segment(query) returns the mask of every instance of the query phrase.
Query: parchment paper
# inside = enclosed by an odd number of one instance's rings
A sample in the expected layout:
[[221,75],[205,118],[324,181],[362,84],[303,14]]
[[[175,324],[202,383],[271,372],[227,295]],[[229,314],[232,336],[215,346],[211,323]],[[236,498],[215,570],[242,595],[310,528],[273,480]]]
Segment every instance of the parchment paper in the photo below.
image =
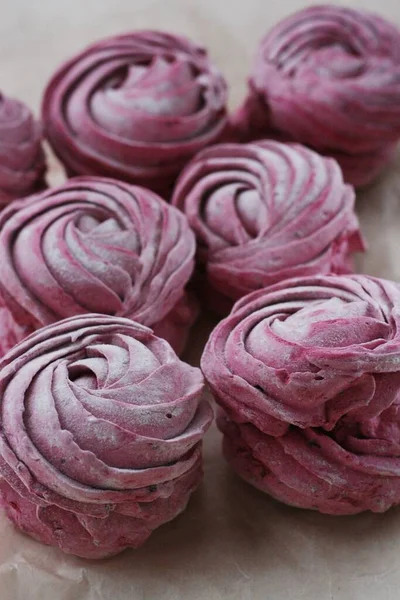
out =
[[[193,498],[186,513],[173,522],[159,529],[142,549],[125,553],[108,561],[90,562],[70,557],[57,550],[44,546],[17,532],[0,513],[0,600],[256,600],[400,600],[400,508],[383,515],[364,514],[354,517],[329,517],[280,505],[236,478],[221,458],[219,434],[212,428],[205,441],[205,480],[201,489]],[[130,29],[146,27],[160,28],[186,34],[208,46],[214,59],[226,75],[231,87],[231,105],[236,106],[244,94],[246,76],[256,42],[267,29],[280,18],[310,2],[298,0],[0,0],[0,86],[6,93],[25,100],[37,113],[44,84],[58,63],[97,38]],[[358,208],[363,230],[369,242],[369,253],[358,261],[360,271],[400,281],[400,153],[380,181],[358,196]],[[347,4],[378,11],[400,24],[400,0],[350,0]],[[210,316],[204,316],[193,332],[187,359],[196,365],[212,323]],[[51,182],[62,181],[62,172],[52,158]]]

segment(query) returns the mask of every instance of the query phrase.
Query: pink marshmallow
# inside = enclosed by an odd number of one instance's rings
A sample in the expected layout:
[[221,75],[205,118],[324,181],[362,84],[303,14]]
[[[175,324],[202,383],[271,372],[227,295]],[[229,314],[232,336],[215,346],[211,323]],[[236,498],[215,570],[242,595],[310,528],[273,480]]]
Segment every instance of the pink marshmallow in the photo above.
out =
[[205,49],[182,37],[154,31],[140,31],[104,39],[92,45],[61,66],[49,82],[43,100],[43,119],[47,138],[70,175],[105,175],[148,187],[167,197],[180,170],[198,150],[217,141],[226,127],[226,106],[227,86],[222,76],[210,61]]
[[328,156],[336,158],[343,169],[345,180],[356,186],[363,186],[374,180],[391,157],[400,136],[400,31],[393,25],[377,15],[361,10],[331,5],[308,7],[288,17],[272,28],[259,45],[249,82],[248,96],[232,120],[232,128],[236,136],[243,141],[266,138],[303,143]]
[[195,241],[186,219],[181,213],[150,191],[111,179],[83,177],[72,179],[59,187],[11,204],[0,216],[0,251],[3,257],[0,266],[0,292],[5,306],[0,313],[1,349],[5,352],[12,344],[38,328],[74,315],[96,312],[129,318],[156,329],[159,334],[166,337],[178,351],[182,351],[190,328],[197,315],[196,303],[184,290],[192,273]]
[[44,188],[46,167],[43,149],[41,144],[42,138],[41,128],[26,105],[19,101],[0,94],[0,208],[17,198],[31,194]]
[[203,151],[188,165],[179,178],[171,202],[185,213],[197,239],[197,258],[207,303],[221,315],[227,314],[235,301],[248,293],[290,277],[323,273],[346,273],[352,270],[352,253],[363,250],[364,246],[354,208],[355,193],[352,187],[344,183],[341,171],[336,161],[322,157],[302,146],[269,141],[264,141],[245,145],[233,144],[218,145]]
[[382,512],[400,502],[400,285],[364,275],[344,276],[332,275],[296,278],[253,293],[238,302],[229,316],[217,326],[211,335],[202,358],[202,370],[222,411],[217,423],[224,435],[224,453],[239,475],[260,489],[289,504],[332,514],[352,514],[367,510]]
[[201,447],[202,438],[212,419],[212,409],[202,397],[203,381],[200,370],[180,361],[167,342],[154,336],[148,328],[126,319],[96,314],[69,318],[38,330],[12,349],[0,362],[0,497],[9,517],[21,529],[38,540],[84,558],[100,558],[115,554],[128,547],[139,547],[152,531],[184,510],[190,495],[199,485],[202,475]]

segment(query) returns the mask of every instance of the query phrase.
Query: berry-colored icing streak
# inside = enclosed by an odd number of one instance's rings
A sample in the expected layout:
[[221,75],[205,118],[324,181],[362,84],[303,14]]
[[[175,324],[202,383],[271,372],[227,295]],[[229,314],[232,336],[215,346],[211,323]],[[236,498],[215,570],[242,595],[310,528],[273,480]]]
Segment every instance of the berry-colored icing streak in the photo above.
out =
[[358,186],[368,183],[376,177],[392,153],[400,135],[400,30],[375,14],[344,7],[326,5],[310,7],[296,13],[276,25],[260,43],[249,82],[250,87],[248,98],[233,120],[240,137],[250,139],[276,136],[306,144],[325,154],[335,157],[342,166],[346,180]]
[[61,66],[49,83],[43,99],[43,118],[46,134],[53,148],[70,174],[104,175],[144,185],[166,195],[182,167],[200,149],[218,140],[226,124],[226,84],[222,76],[209,60],[206,50],[185,38],[155,31],[140,31],[105,39],[91,46]]
[[293,279],[247,296],[236,304],[231,315],[219,324],[211,335],[202,358],[202,369],[223,412],[218,424],[225,435],[225,454],[239,473],[257,487],[290,504],[334,514],[349,514],[367,510],[381,512],[400,502],[400,286],[392,282],[359,275],[355,276],[322,276]]
[[247,293],[290,277],[322,273],[342,273],[351,271],[351,254],[364,248],[354,210],[354,189],[344,183],[340,168],[334,160],[324,158],[302,146],[285,144],[271,141],[263,141],[246,145],[230,144],[220,145],[204,150],[186,168],[178,180],[172,202],[185,213],[197,238],[198,246],[198,260],[210,288],[208,294],[218,311],[226,314],[233,302]]
[[65,551],[87,558],[99,558],[115,554],[128,547],[140,546],[155,528],[173,518],[184,509],[191,493],[201,481],[201,440],[212,419],[212,409],[202,397],[203,379],[200,370],[180,361],[167,342],[152,335],[150,330],[129,320],[97,314],[74,317],[41,329],[13,348],[0,363],[0,493],[9,517],[24,531],[42,542],[58,546]]

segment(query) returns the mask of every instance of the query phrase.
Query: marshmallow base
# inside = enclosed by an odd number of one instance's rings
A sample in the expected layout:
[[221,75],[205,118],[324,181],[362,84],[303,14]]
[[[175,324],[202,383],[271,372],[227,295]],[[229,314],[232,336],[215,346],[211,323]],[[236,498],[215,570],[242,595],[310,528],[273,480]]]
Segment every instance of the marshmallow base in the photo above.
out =
[[325,514],[338,515],[352,515],[368,510],[378,513],[384,512],[400,503],[400,477],[363,473],[362,469],[351,472],[350,465],[339,462],[314,440],[297,428],[293,428],[281,437],[269,436],[248,423],[244,424],[235,423],[222,413],[216,422],[224,435],[223,444],[223,455],[240,477],[250,484],[281,502],[299,508],[315,510]]
[[144,501],[128,502],[118,505],[109,505],[109,514],[105,519],[65,510],[53,504],[44,504],[39,506],[14,490],[4,479],[0,479],[0,502],[11,522],[19,529],[41,543],[58,547],[65,552],[85,559],[100,559],[113,556],[128,548],[139,548],[155,529],[172,520],[185,510],[191,494],[197,489],[202,479],[202,469],[200,459],[190,470],[179,477],[160,486],[149,486],[147,496]]

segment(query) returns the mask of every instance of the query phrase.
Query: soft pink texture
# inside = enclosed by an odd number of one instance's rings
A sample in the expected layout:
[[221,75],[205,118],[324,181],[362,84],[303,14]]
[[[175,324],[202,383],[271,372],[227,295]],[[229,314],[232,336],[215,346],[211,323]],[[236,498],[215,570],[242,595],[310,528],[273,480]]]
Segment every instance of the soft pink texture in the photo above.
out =
[[140,546],[155,528],[173,518],[184,509],[191,493],[201,481],[201,440],[212,419],[212,411],[208,403],[202,399],[203,381],[200,370],[180,361],[167,342],[154,336],[148,328],[126,319],[94,314],[68,319],[41,329],[13,348],[0,362],[0,473],[1,477],[0,494],[8,515],[20,528],[42,542],[58,546],[63,550],[87,558],[99,558],[115,554],[128,547]]
[[41,144],[42,139],[41,128],[26,105],[17,100],[6,97],[0,93],[0,208],[14,199],[30,194],[45,187],[44,179],[46,168],[44,154]]
[[278,499],[293,505],[333,514],[349,514],[369,510],[381,512],[400,502],[400,285],[366,276],[335,276],[331,275],[292,279],[252,294],[238,302],[230,316],[220,323],[212,333],[202,357],[202,369],[223,412],[219,419],[219,427],[224,432],[224,454],[243,478]]
[[185,164],[197,151],[219,139],[226,125],[226,84],[222,76],[209,60],[206,50],[183,37],[152,31],[140,31],[100,40],[61,66],[48,84],[43,101],[43,118],[46,134],[53,148],[70,174],[106,175],[149,187],[163,195],[168,194],[178,174]]
[[326,5],[306,8],[278,23],[260,43],[249,81],[248,97],[233,119],[232,124],[237,136],[244,141],[268,137],[299,142],[310,146],[322,153],[336,158],[344,171],[345,180],[357,186],[366,185],[377,176],[391,156],[400,137],[400,31],[393,25],[374,14],[345,7]]
[[207,301],[219,314],[227,314],[235,301],[246,294],[290,277],[322,273],[343,273],[351,271],[351,254],[364,249],[354,208],[355,193],[351,186],[344,184],[341,170],[334,160],[322,157],[302,146],[264,141],[247,145],[229,144],[219,145],[202,151],[186,168],[179,179],[171,202],[184,212],[197,238],[199,266],[205,280]]
[[[154,328],[157,335],[165,336],[179,353],[183,350],[189,329],[197,315],[197,308],[194,300],[187,295],[184,288],[192,272],[195,249],[195,239],[184,216],[149,190],[109,179],[90,177],[73,178],[63,185],[27,199],[13,203],[0,215],[0,293],[14,320],[3,317],[0,323],[1,346],[3,353],[8,349],[6,339],[20,338],[40,327],[74,315],[95,312],[127,317]],[[19,323],[14,328],[13,320]]]

